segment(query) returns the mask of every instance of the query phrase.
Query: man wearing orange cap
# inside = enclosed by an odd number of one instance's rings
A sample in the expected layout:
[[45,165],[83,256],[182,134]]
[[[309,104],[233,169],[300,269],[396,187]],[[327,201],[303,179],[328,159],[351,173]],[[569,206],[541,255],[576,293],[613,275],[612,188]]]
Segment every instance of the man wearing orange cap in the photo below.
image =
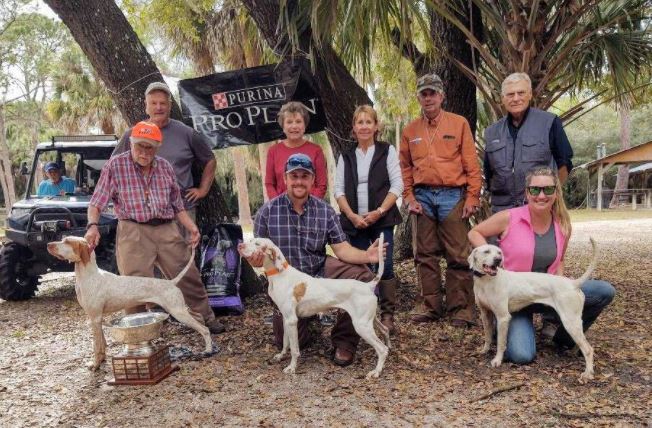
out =
[[[118,269],[122,275],[132,276],[153,277],[155,263],[168,278],[176,276],[186,265],[191,253],[190,247],[181,235],[175,220],[181,224],[189,233],[190,244],[195,248],[200,240],[199,230],[184,208],[176,175],[170,163],[156,154],[163,141],[161,130],[153,123],[139,122],[132,129],[130,140],[130,150],[113,157],[105,164],[89,205],[86,239],[93,250],[98,244],[100,239],[98,224],[101,213],[112,200],[115,212],[119,220],[116,240]],[[225,329],[216,319],[208,303],[208,297],[197,269],[194,263],[179,285],[189,308],[202,315],[211,333],[220,333]],[[132,313],[144,310],[144,307],[135,307],[125,312]]]
[[[191,218],[195,221],[196,211],[196,206],[208,193],[215,177],[216,160],[210,147],[202,135],[183,123],[170,117],[173,100],[170,88],[163,82],[152,82],[147,87],[145,93],[145,111],[148,116],[148,121],[158,126],[162,133],[165,143],[156,154],[169,161],[174,169],[181,192],[184,205]],[[114,155],[130,150],[130,137],[133,130],[129,129],[125,132],[113,153]],[[193,163],[198,165],[203,169],[200,181],[196,187],[193,180],[192,169]]]

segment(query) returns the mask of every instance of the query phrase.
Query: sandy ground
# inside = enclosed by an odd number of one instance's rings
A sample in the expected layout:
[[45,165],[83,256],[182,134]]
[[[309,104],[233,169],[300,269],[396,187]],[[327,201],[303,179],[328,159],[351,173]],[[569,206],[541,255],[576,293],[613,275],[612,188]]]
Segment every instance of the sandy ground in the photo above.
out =
[[[490,357],[473,355],[482,342],[480,326],[466,331],[453,329],[446,321],[423,327],[406,323],[415,296],[414,271],[409,262],[396,267],[401,279],[399,323],[401,327],[380,380],[365,380],[364,375],[375,363],[375,352],[365,344],[360,347],[356,363],[346,368],[335,367],[328,359],[329,343],[327,331],[316,327],[316,342],[303,353],[296,376],[283,375],[284,363],[271,365],[268,361],[275,351],[271,344],[271,328],[261,320],[271,309],[263,296],[248,301],[248,310],[244,316],[223,318],[229,330],[215,338],[222,351],[214,357],[198,361],[181,361],[180,370],[158,385],[143,387],[109,386],[110,370],[106,364],[97,372],[90,372],[85,366],[91,355],[90,331],[84,314],[76,301],[72,276],[49,275],[36,298],[26,302],[0,302],[0,426],[250,426],[593,426],[597,425],[646,426],[652,425],[652,340],[651,335],[652,219],[618,221],[595,221],[576,224],[567,262],[569,275],[578,276],[588,263],[589,235],[596,237],[601,249],[601,261],[595,277],[613,282],[619,295],[586,336],[596,350],[596,379],[585,387],[576,380],[584,367],[583,358],[568,353],[562,354],[541,338],[538,342],[538,358],[532,365],[518,366],[508,363],[494,370],[488,366]],[[169,323],[164,327],[163,338],[167,343],[201,349],[201,339],[192,331]],[[109,338],[109,355],[120,350]]]

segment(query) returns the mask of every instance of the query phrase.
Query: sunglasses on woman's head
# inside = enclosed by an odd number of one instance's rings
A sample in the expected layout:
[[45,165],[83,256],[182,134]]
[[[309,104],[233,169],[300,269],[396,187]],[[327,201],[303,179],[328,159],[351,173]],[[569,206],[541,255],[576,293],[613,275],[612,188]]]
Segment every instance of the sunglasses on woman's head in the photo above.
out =
[[529,186],[527,187],[528,193],[532,196],[538,196],[543,190],[544,195],[549,196],[553,195],[555,192],[556,187],[553,185],[549,186]]

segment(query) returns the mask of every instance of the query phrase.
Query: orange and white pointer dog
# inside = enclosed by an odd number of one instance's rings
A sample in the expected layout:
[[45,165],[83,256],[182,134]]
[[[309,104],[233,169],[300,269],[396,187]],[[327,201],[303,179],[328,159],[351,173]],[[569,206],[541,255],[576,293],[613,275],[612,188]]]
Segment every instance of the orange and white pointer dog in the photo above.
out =
[[179,321],[197,331],[205,339],[205,352],[212,353],[212,342],[209,330],[204,324],[201,315],[191,311],[186,305],[181,291],[176,285],[186,273],[194,261],[194,248],[187,266],[174,278],[169,280],[145,277],[119,276],[98,268],[95,258],[95,254],[90,252],[89,246],[85,238],[69,236],[60,241],[49,243],[47,248],[49,253],[60,259],[75,263],[76,284],[75,289],[78,301],[90,319],[93,336],[94,358],[89,368],[96,370],[105,359],[106,343],[101,325],[103,315],[147,303],[158,304]]
[[[379,272],[371,282],[366,283],[352,279],[334,279],[314,278],[290,266],[281,251],[270,239],[256,238],[244,243],[242,252],[248,258],[256,251],[263,251],[265,255],[263,266],[268,277],[269,284],[268,293],[283,315],[284,325],[283,350],[273,358],[278,362],[286,355],[289,347],[291,352],[291,363],[284,369],[285,373],[295,374],[298,359],[300,355],[297,325],[298,317],[308,317],[335,308],[343,309],[350,315],[355,332],[375,349],[378,359],[375,369],[367,373],[367,378],[380,376],[387,356],[390,344],[388,330],[376,318],[377,300],[373,290],[383,274],[383,262],[382,251],[380,251]],[[384,334],[387,345],[378,338],[374,330],[374,325]],[[383,249],[383,237],[381,233],[379,248]]]

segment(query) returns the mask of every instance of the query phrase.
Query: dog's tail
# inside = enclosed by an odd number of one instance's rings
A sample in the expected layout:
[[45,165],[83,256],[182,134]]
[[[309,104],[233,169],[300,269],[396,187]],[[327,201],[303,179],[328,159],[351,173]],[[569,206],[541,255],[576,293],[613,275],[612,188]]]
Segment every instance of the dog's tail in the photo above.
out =
[[195,248],[193,247],[192,249],[190,258],[187,264],[181,272],[175,277],[171,280],[174,284],[176,284],[183,278],[190,268],[194,262],[195,256]]
[[597,250],[597,246],[593,238],[591,236],[590,241],[592,246],[592,250],[593,254],[592,259],[587,269],[582,276],[574,280],[573,284],[576,288],[580,288],[583,283],[590,278],[597,265],[598,254]]
[[377,274],[369,284],[373,290],[380,280],[384,272],[384,259],[383,255],[384,249],[384,235],[385,234],[381,233],[379,239],[379,265]]

